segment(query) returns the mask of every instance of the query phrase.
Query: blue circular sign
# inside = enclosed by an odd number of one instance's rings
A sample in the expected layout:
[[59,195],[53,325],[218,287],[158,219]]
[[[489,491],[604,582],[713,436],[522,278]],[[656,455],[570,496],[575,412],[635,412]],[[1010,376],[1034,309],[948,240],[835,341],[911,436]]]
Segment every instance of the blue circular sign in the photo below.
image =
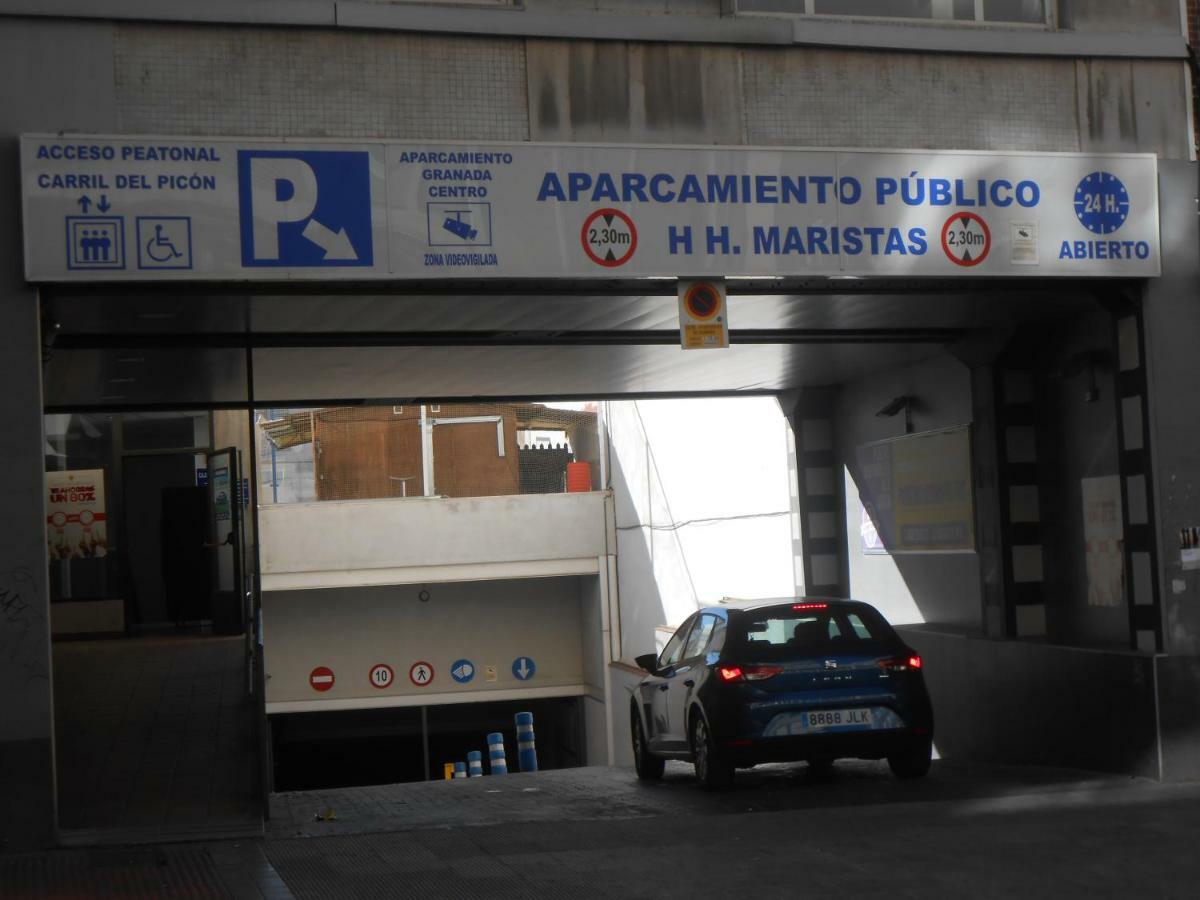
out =
[[1096,171],[1085,176],[1078,185],[1074,197],[1074,208],[1079,221],[1092,233],[1104,235],[1117,231],[1128,217],[1130,202],[1126,187],[1116,176],[1108,172]]
[[532,658],[522,656],[517,658],[513,661],[512,668],[513,675],[520,681],[526,681],[533,677],[536,670],[536,666]]
[[469,660],[464,658],[453,662],[450,669],[450,673],[453,680],[458,683],[463,684],[470,682],[473,678],[476,670],[474,664]]

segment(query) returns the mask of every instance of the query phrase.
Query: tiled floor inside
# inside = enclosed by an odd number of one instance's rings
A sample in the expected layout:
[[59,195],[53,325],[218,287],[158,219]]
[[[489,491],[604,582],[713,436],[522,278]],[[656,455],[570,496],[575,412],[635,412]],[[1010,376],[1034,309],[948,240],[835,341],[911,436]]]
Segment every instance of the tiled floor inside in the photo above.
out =
[[230,830],[261,822],[252,701],[246,696],[243,637],[174,636],[56,642],[53,649],[56,709],[56,735],[60,829]]

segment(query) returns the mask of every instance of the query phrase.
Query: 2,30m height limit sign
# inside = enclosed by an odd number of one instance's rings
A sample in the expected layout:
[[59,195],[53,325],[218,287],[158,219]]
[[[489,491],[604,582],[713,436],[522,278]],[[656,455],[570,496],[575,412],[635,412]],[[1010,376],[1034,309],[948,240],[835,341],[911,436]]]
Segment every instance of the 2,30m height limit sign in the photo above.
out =
[[585,219],[580,235],[583,248],[588,258],[593,262],[604,267],[613,268],[621,266],[632,258],[637,248],[638,240],[637,230],[631,217],[618,209],[604,208],[594,212]]
[[984,219],[975,213],[960,211],[951,216],[943,226],[941,234],[941,245],[944,252],[951,262],[964,267],[972,267],[981,263],[987,256],[991,247],[991,236],[990,231]]

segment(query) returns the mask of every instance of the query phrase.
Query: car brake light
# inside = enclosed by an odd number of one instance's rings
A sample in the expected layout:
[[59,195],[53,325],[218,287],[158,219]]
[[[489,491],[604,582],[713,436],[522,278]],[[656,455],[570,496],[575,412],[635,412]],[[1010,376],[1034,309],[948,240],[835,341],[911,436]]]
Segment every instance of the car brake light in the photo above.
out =
[[877,666],[885,670],[900,671],[911,669],[921,669],[923,664],[921,657],[916,654],[912,654],[902,657],[892,657],[881,659],[877,661]]
[[768,679],[784,671],[782,666],[758,665],[756,666],[721,666],[717,667],[717,673],[721,680],[727,683],[743,681],[760,681]]
[[820,610],[827,609],[828,605],[827,603],[796,603],[798,604],[793,604],[792,609],[797,611],[814,610]]

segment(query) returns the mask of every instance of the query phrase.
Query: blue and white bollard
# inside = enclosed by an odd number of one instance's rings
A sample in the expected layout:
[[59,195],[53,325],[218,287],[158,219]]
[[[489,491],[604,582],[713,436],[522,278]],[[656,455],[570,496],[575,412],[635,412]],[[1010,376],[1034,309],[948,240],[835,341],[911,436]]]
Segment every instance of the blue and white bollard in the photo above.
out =
[[479,751],[469,751],[467,755],[468,773],[468,777],[483,777],[482,760],[482,753]]
[[466,763],[459,761],[454,762],[454,777],[455,779],[467,777],[467,772]]
[[489,755],[489,766],[491,775],[500,775],[507,774],[507,767],[503,735],[499,732],[487,734],[487,739]]
[[538,768],[533,725],[533,714],[528,712],[522,712],[515,715],[519,763],[521,772],[536,772]]

